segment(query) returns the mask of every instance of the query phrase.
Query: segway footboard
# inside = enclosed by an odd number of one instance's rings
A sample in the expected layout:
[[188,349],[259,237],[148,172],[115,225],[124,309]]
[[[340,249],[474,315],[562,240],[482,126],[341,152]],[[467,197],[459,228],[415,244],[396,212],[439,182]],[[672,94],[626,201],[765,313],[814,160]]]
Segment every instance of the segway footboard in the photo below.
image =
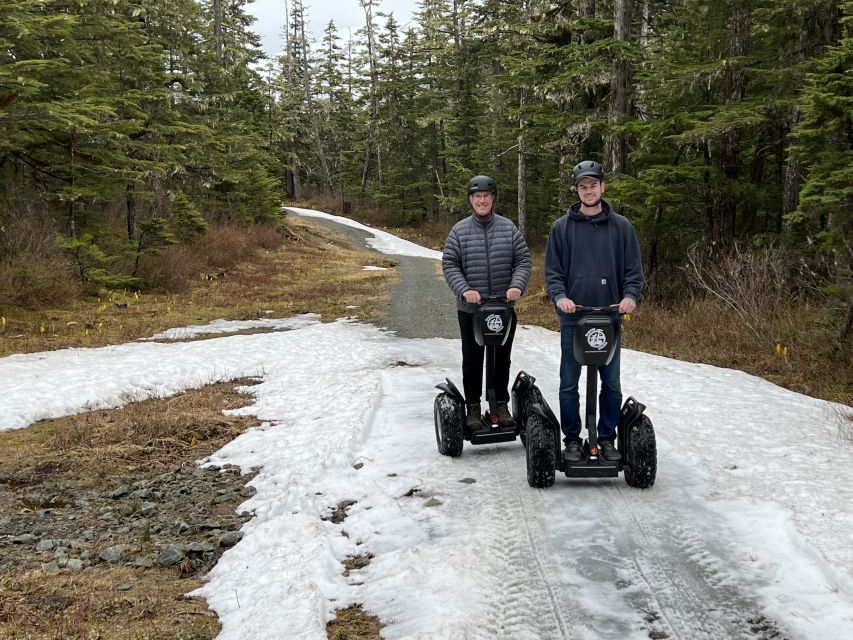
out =
[[570,462],[562,460],[560,465],[560,469],[567,477],[574,478],[595,478],[618,477],[620,466],[619,462],[613,462],[604,460],[600,455],[593,458],[585,452],[580,462]]
[[491,427],[483,423],[483,425],[470,430],[470,435],[467,439],[474,445],[499,443],[504,442],[511,442],[516,439],[517,433],[515,426],[503,427]]

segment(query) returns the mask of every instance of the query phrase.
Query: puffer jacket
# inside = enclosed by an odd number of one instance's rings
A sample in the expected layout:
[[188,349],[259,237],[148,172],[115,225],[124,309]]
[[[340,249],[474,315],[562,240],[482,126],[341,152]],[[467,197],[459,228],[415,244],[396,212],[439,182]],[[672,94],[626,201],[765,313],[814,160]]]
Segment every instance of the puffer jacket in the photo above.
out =
[[[602,212],[590,218],[580,213],[580,203],[576,203],[554,223],[549,234],[545,260],[545,283],[548,296],[555,304],[564,298],[571,298],[576,304],[588,306],[604,306],[619,303],[624,297],[638,302],[644,285],[644,278],[639,244],[634,228],[626,218],[612,211],[610,204],[602,200]],[[561,325],[576,325],[578,314],[566,314],[556,308]]]
[[476,312],[478,305],[466,302],[462,296],[464,292],[475,288],[482,297],[491,296],[495,297],[504,296],[509,288],[517,288],[525,292],[531,273],[531,255],[523,236],[512,221],[493,212],[484,220],[473,214],[455,224],[446,239],[442,260],[442,267],[445,280],[453,293],[459,310],[470,313]]

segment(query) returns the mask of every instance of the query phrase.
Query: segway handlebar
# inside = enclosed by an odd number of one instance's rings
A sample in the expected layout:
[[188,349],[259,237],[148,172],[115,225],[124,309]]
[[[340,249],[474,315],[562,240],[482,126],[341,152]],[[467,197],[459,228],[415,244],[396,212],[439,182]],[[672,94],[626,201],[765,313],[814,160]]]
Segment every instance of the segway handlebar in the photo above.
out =
[[590,306],[575,304],[576,312],[587,313],[599,312],[613,314],[626,315],[618,311],[619,303],[604,306]]

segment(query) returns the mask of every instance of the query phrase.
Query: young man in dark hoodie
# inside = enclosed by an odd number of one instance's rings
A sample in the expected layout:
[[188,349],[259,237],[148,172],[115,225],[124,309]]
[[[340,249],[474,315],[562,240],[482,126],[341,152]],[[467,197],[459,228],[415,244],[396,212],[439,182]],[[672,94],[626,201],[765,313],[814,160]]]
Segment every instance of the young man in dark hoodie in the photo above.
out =
[[[618,304],[619,314],[630,313],[635,309],[644,285],[644,279],[639,244],[634,228],[626,218],[612,211],[610,204],[602,199],[605,189],[603,166],[596,162],[587,160],[577,165],[572,172],[572,181],[579,198],[553,225],[549,235],[545,260],[545,279],[547,294],[554,304],[559,318],[561,335],[560,399],[560,419],[566,447],[562,455],[566,461],[578,462],[582,458],[578,383],[582,367],[574,358],[572,345],[573,331],[578,319],[577,305],[601,307]],[[599,367],[601,386],[599,401],[598,441],[604,458],[610,461],[622,459],[614,444],[622,399],[620,376],[620,358],[621,344],[617,343],[613,358],[608,365]]]
[[[467,189],[472,214],[454,225],[445,242],[442,263],[444,277],[456,299],[462,346],[463,389],[467,406],[466,421],[469,427],[475,427],[480,421],[483,372],[484,348],[476,343],[474,335],[474,315],[483,297],[503,297],[513,303],[521,297],[530,279],[532,262],[529,250],[523,236],[512,221],[494,212],[497,190],[495,181],[487,176],[479,175],[470,180]],[[512,426],[513,420],[508,409],[508,387],[511,352],[515,329],[515,313],[513,309],[513,325],[505,345],[496,348],[495,361],[495,392],[500,426]]]

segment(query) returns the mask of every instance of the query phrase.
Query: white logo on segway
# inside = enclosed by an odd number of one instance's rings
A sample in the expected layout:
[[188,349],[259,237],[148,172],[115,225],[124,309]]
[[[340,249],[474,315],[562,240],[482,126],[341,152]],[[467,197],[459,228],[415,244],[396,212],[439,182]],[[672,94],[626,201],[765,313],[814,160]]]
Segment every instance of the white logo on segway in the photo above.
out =
[[498,333],[502,331],[504,327],[503,320],[499,314],[492,314],[486,317],[486,326],[491,332]]
[[597,350],[603,350],[607,345],[607,341],[606,336],[603,330],[598,328],[591,328],[585,335],[588,343],[591,347]]

